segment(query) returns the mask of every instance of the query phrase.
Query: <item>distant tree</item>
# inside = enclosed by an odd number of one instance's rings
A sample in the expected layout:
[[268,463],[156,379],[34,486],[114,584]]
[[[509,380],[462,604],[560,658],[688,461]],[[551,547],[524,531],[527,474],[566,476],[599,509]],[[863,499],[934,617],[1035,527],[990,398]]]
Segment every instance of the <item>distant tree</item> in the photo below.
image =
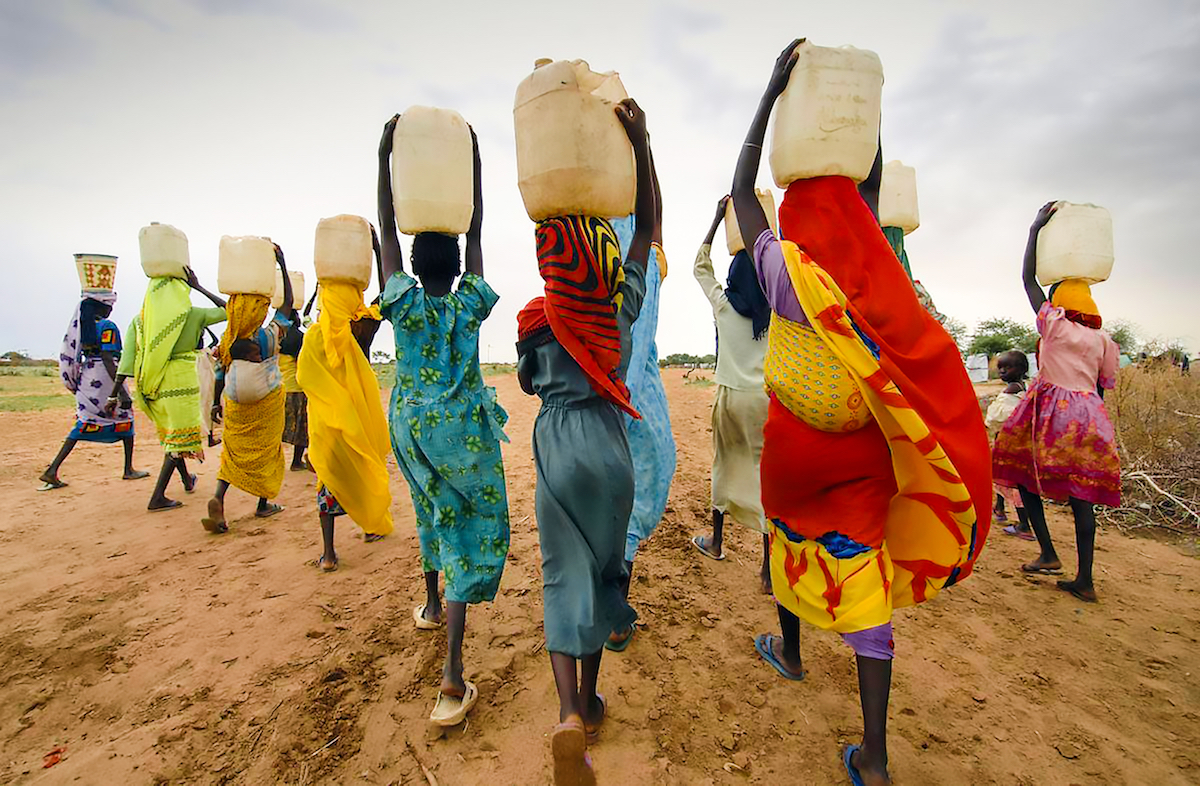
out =
[[1134,356],[1139,352],[1140,345],[1139,330],[1136,324],[1124,319],[1119,319],[1105,325],[1105,329],[1118,345],[1124,354]]
[[698,358],[698,362],[702,365],[715,365],[717,361],[716,354],[710,354],[702,357]]
[[9,351],[0,356],[1,357],[11,363],[15,364],[19,364],[30,360],[30,356],[28,354],[18,351]]
[[969,333],[966,324],[954,317],[947,317],[942,325],[958,347],[960,354],[963,354],[967,346],[969,338]]
[[701,362],[701,358],[694,355],[683,353],[676,353],[668,355],[662,359],[662,364],[669,366],[687,366],[694,365]]
[[372,362],[378,364],[383,364],[390,363],[392,360],[391,356],[382,351],[374,351],[372,354]]
[[989,358],[1006,351],[1016,349],[1026,353],[1035,352],[1039,335],[1029,326],[1007,318],[994,318],[980,322],[972,334],[966,355],[985,354]]

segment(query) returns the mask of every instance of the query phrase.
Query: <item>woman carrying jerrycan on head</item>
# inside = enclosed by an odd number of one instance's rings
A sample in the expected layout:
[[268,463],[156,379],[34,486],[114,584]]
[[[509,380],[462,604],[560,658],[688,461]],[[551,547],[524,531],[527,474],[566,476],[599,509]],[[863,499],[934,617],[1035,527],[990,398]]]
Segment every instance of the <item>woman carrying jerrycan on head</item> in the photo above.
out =
[[[874,54],[817,48],[796,40],[780,54],[742,149],[732,189],[741,236],[753,244],[753,258],[772,314],[763,374],[770,395],[761,462],[762,502],[769,525],[772,584],[783,636],[763,633],[754,642],[759,655],[785,679],[800,680],[806,677],[799,649],[800,620],[840,634],[856,655],[864,728],[863,742],[843,750],[843,765],[853,784],[888,784],[886,726],[893,656],[892,609],[923,602],[970,573],[990,525],[991,483],[986,435],[976,399],[954,342],[919,303],[914,290],[853,179],[866,176],[864,194],[874,201],[883,164],[877,144],[877,116],[868,121],[860,161],[842,166],[843,175],[789,174],[774,167],[782,136],[777,126],[772,161],[777,181],[789,183],[779,216],[784,242],[772,233],[754,191],[768,115],[788,86],[793,67],[819,70],[821,58],[860,57],[879,63]],[[817,80],[801,79],[792,86],[800,95]],[[874,106],[883,75],[876,73]]]
[[[382,315],[392,323],[395,337],[396,375],[390,410],[391,439],[395,457],[407,481],[413,501],[427,601],[412,612],[415,626],[422,631],[447,627],[447,650],[441,685],[430,719],[436,725],[453,726],[462,722],[479,697],[476,686],[463,678],[462,648],[468,604],[491,602],[496,596],[508,551],[510,534],[505,477],[500,447],[507,415],[496,400],[495,389],[484,385],[479,358],[479,330],[499,298],[483,278],[481,169],[476,134],[454,113],[415,107],[387,122],[379,147],[378,206],[382,238]],[[420,228],[437,222],[437,217],[405,215],[404,231],[417,230],[412,249],[413,278],[404,271],[398,235],[391,171],[394,138],[404,136],[404,122],[414,114],[431,116],[448,124],[445,133],[469,132],[459,153],[473,158],[473,185],[467,183],[473,204],[466,235],[465,272],[454,287],[461,270],[457,235]],[[407,198],[424,184],[397,182],[395,188]],[[439,573],[445,577],[446,608],[438,597]],[[442,230],[460,229],[452,221],[439,224]]]
[[566,216],[543,219],[536,228],[539,271],[546,283],[545,296],[533,299],[518,315],[518,375],[522,390],[543,400],[532,434],[537,480],[535,505],[542,559],[545,638],[560,702],[559,722],[551,737],[555,784],[595,784],[587,745],[598,736],[607,706],[596,690],[603,647],[613,631],[628,630],[638,617],[624,596],[626,538],[634,497],[633,468],[623,414],[637,416],[624,383],[631,346],[631,329],[641,310],[654,223],[655,205],[645,115],[631,98],[614,108],[633,148],[636,162],[636,229],[623,265],[614,229],[606,219],[587,216]]

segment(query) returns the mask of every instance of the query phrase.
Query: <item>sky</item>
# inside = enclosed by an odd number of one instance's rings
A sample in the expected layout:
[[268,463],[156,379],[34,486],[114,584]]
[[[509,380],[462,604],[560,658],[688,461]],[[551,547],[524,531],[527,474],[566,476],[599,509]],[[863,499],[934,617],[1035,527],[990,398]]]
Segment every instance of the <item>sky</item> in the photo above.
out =
[[[1053,198],[1104,205],[1113,215],[1116,263],[1111,279],[1093,290],[1105,318],[1133,321],[1145,338],[1178,339],[1200,351],[1200,255],[1191,237],[1200,191],[1200,2],[1176,0],[973,3],[938,0],[738,3],[612,0],[602,4],[463,2],[433,3],[308,0],[0,0],[0,266],[9,296],[0,312],[0,347],[53,358],[79,295],[73,252],[119,255],[115,320],[124,327],[139,308],[146,284],[138,259],[137,230],[152,221],[174,224],[189,236],[192,263],[202,281],[214,289],[220,235],[268,235],[283,247],[290,266],[312,276],[313,231],[319,218],[348,212],[375,220],[376,151],[384,121],[413,104],[457,109],[478,133],[483,167],[485,276],[502,298],[481,332],[481,360],[513,361],[516,312],[540,290],[532,229],[517,188],[512,108],[515,89],[540,57],[587,60],[596,71],[615,70],[646,112],[663,192],[664,245],[671,269],[663,290],[658,337],[659,354],[713,352],[712,314],[690,268],[720,197],[728,191],[738,151],[777,54],[795,36],[829,46],[850,44],[878,52],[885,71],[882,132],[885,157],[916,167],[922,226],[906,240],[912,268],[943,312],[971,326],[992,316],[1034,321],[1019,278],[1028,226],[1040,206]],[[720,277],[729,264],[720,232],[712,253]],[[383,329],[373,349],[391,353],[391,335]],[[765,155],[759,185],[772,186]]]

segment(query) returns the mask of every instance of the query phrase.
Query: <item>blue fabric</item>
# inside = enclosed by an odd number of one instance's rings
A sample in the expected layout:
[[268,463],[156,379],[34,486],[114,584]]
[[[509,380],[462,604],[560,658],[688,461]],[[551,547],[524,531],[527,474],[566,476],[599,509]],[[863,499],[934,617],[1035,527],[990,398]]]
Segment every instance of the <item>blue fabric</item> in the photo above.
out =
[[98,424],[89,423],[77,420],[74,427],[68,435],[69,439],[107,444],[121,441],[134,436],[134,424],[133,420],[118,423]]
[[[843,534],[835,531],[830,531],[816,538],[816,542],[825,547],[832,557],[836,559],[848,559],[871,550],[869,546],[862,544]],[[804,542],[808,539],[793,531],[780,519],[771,519],[777,529],[785,535],[789,541],[799,544]]]
[[[643,417],[639,420],[624,416],[635,481],[634,502],[626,538],[625,560],[633,563],[641,543],[651,536],[664,514],[676,465],[676,448],[671,428],[669,408],[660,372],[655,338],[658,324],[661,281],[656,249],[652,248],[646,271],[646,289],[641,311],[631,330],[631,344],[626,380],[633,406]],[[627,256],[636,224],[632,216],[611,221],[617,234],[623,259]]]
[[120,354],[122,350],[122,342],[120,332],[118,326],[113,322],[105,318],[97,323],[96,327],[100,351]]
[[495,598],[509,546],[510,532],[505,480],[499,441],[508,441],[502,429],[508,417],[497,401],[494,388],[484,386],[479,360],[479,330],[499,298],[483,278],[469,273],[463,276],[456,291],[441,297],[430,296],[408,275],[396,272],[388,282],[381,299],[381,314],[393,324],[396,347],[396,377],[389,414],[392,448],[408,484],[416,516],[423,570],[444,573],[446,600],[475,604]]

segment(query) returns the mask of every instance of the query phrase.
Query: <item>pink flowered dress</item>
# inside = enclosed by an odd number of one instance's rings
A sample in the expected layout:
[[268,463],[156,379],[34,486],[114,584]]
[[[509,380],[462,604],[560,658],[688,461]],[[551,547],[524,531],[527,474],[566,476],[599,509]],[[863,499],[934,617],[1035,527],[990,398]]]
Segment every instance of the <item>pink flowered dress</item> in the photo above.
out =
[[1026,395],[998,434],[993,453],[993,479],[1000,485],[1024,487],[1045,497],[1061,501],[1071,497],[1113,507],[1120,504],[1120,464],[1113,426],[1096,386],[1113,389],[1119,364],[1119,348],[1106,332],[1070,321],[1063,310],[1047,301],[1038,313],[1037,326],[1040,335],[1039,370]]

